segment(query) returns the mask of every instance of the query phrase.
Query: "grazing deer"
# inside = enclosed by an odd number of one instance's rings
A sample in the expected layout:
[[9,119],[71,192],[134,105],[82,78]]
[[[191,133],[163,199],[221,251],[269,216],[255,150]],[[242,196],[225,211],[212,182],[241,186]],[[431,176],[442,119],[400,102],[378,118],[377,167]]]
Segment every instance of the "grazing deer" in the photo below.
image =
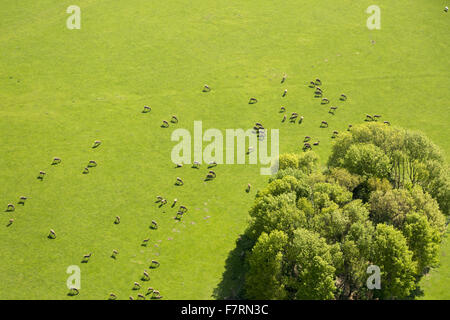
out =
[[347,96],[345,94],[341,94],[340,99],[340,100],[344,101],[347,100]]
[[183,166],[183,164],[176,164],[176,168],[179,168]]
[[28,198],[24,196],[21,196],[19,199],[18,205],[19,204],[23,204],[21,205],[25,204],[25,202]]
[[146,113],[147,113],[151,111],[151,108],[148,106],[144,106],[144,110],[141,112]]
[[164,297],[160,295],[159,291],[155,291],[158,293],[156,294],[155,292],[154,290],[153,295],[153,299],[161,299]]
[[312,81],[309,83],[309,87],[311,88],[314,88],[316,85],[314,81]]
[[181,211],[177,211],[175,218],[177,220],[181,220],[181,219],[184,214],[185,213]]
[[281,106],[280,111],[280,113],[282,113],[286,111],[286,108],[283,106]]
[[160,266],[160,263],[158,261],[154,260],[153,260],[151,262],[150,268],[155,268]]
[[309,136],[305,136],[304,141],[305,142],[312,140],[311,139],[311,137]]
[[109,298],[111,300],[116,300],[117,298],[116,294],[112,293],[110,293]]
[[147,271],[145,270],[144,270],[142,279],[143,281],[147,281],[150,280],[150,277]]
[[82,173],[85,174],[89,173],[89,168],[87,167],[85,167]]
[[97,162],[94,160],[90,160],[88,164],[88,167],[96,167],[97,166]]
[[314,146],[318,146],[320,141],[318,141],[316,142],[313,143]]
[[326,98],[323,98],[321,102],[321,104],[328,104],[329,102],[330,101]]
[[390,122],[388,121],[384,121],[384,124],[390,125]]
[[216,177],[216,173],[214,171],[210,170],[209,172],[209,176],[210,174],[214,179]]
[[299,120],[299,124],[301,124],[303,122],[304,116],[301,116]]
[[321,85],[322,84],[320,79],[318,77],[315,81],[315,85]]
[[164,120],[162,122],[164,123],[160,126],[164,128],[170,127],[169,126],[169,125],[168,121]]
[[153,290],[153,295],[156,296],[160,296],[160,292],[157,290]]
[[200,164],[198,161],[194,161],[192,167],[193,168],[199,168]]
[[284,115],[281,122],[285,122],[287,117],[288,116]]
[[137,295],[138,299],[140,299],[145,300],[145,296],[141,294],[139,294]]
[[13,204],[9,203],[7,206],[6,212],[7,211],[15,211],[15,206]]
[[133,290],[137,290],[141,288],[141,286],[138,282],[134,282]]
[[43,180],[43,179],[46,174],[46,172],[44,171],[40,171],[39,174],[38,179]]
[[320,128],[321,127],[328,127],[328,125],[327,121],[322,121],[321,124]]
[[282,83],[284,83],[286,79],[287,75],[285,74],[284,74],[282,79],[281,82]]
[[211,88],[207,85],[205,83],[203,90],[203,92],[207,92],[211,91]]
[[95,142],[94,140],[94,143],[92,147],[92,148],[96,148],[101,145],[102,142],[100,140],[96,140]]
[[61,161],[61,158],[57,157],[54,157],[52,163],[52,165],[55,165],[61,163],[62,159]]
[[158,227],[158,223],[154,220],[152,220],[151,225],[152,230],[153,229],[157,229]]
[[83,262],[85,263],[89,262],[91,255],[92,257],[92,252],[88,254],[85,254],[83,257],[82,263]]
[[176,183],[174,184],[179,185],[181,186],[185,184],[184,183],[182,179],[178,177],[176,179]]
[[50,238],[51,239],[55,239],[56,238],[56,234],[54,230],[52,229],[50,229],[49,239]]
[[248,193],[249,193],[251,189],[251,185],[249,182],[246,189],[247,194]]
[[143,246],[147,246],[148,242],[150,239],[148,238],[146,239],[144,239],[141,245]]
[[250,98],[249,103],[249,104],[253,104],[257,103],[257,99],[255,98]]
[[287,89],[285,89],[283,95],[282,93],[282,97],[285,97],[287,94]]
[[338,135],[338,131],[333,131],[332,139],[333,138],[334,138]]
[[111,257],[115,259],[118,254],[118,250],[114,249],[112,253],[112,256]]
[[208,166],[208,168],[211,168],[217,166],[217,162],[215,161],[211,161]]
[[178,118],[174,115],[172,115],[171,122],[174,123],[178,123]]
[[115,219],[114,223],[116,224],[120,224],[121,218],[120,220],[120,216],[116,216]]
[[12,218],[10,219],[9,220],[9,221],[7,225],[8,226],[12,225],[14,221],[14,219]]
[[69,294],[73,296],[74,295],[78,295],[79,293],[79,289],[74,287],[71,287],[70,290]]
[[347,130],[348,131],[350,131],[351,127],[352,129],[352,124],[349,124]]

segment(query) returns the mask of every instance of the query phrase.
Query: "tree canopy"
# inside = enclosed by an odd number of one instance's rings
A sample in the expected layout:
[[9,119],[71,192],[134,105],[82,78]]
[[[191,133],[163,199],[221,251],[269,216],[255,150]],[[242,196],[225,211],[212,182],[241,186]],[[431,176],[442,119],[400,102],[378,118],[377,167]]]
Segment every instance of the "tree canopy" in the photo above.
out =
[[[401,299],[414,297],[419,279],[438,262],[438,251],[442,236],[446,229],[444,213],[448,214],[449,179],[447,166],[440,150],[422,134],[376,124],[367,124],[355,127],[335,140],[326,171],[320,171],[317,155],[311,150],[300,154],[280,155],[280,171],[269,179],[269,184],[257,193],[254,206],[250,210],[250,223],[244,235],[248,242],[245,264],[244,297],[252,299]],[[372,264],[380,269],[381,290],[372,290],[367,287],[368,269]]]

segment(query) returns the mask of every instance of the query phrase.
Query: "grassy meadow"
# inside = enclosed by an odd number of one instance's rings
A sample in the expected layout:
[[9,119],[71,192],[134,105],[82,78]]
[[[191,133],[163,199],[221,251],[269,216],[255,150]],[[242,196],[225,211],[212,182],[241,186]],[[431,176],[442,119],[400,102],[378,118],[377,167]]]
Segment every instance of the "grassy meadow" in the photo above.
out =
[[[363,122],[366,114],[379,114],[393,125],[422,131],[450,155],[449,97],[450,74],[449,14],[442,12],[446,1],[436,0],[404,1],[377,0],[381,13],[381,30],[368,30],[366,10],[374,1],[360,0],[281,1],[254,0],[242,1],[169,0],[165,1],[23,0],[19,2],[2,0],[0,20],[0,299],[106,299],[112,291],[120,299],[135,298],[150,286],[160,291],[164,299],[212,299],[214,290],[220,285],[229,253],[244,230],[256,191],[266,185],[268,177],[259,174],[260,165],[217,165],[215,181],[203,181],[208,172],[205,163],[196,170],[187,165],[177,169],[171,159],[171,133],[177,128],[193,129],[194,120],[202,120],[203,129],[249,129],[258,121],[268,129],[280,129],[280,152],[301,152],[303,136],[308,135],[321,144],[314,149],[325,163],[330,151],[332,130],[344,131],[348,125]],[[450,248],[448,238],[442,247],[441,265],[422,280],[423,298],[449,299]],[[66,268],[77,264],[81,269],[80,295],[68,297]],[[68,30],[66,8],[77,4],[81,9],[81,30]],[[321,105],[307,84],[319,76],[329,105]],[[281,123],[280,106],[304,116],[303,124]],[[181,221],[173,220],[179,203],[190,209]],[[161,129],[161,122],[176,114],[180,122]],[[81,174],[90,159],[99,164],[87,174]],[[169,204],[161,207],[155,202],[157,194],[167,199]],[[150,270],[150,282],[140,280],[144,269]],[[9,202],[16,204],[15,212],[3,212]],[[161,263],[159,268],[149,269],[150,262],[155,259]],[[327,112],[331,104],[339,106],[334,116]],[[46,238],[51,228],[58,234],[55,240]],[[81,263],[83,255],[92,252],[89,263]],[[29,197],[24,205],[17,205],[20,195]],[[184,180],[184,186],[174,186],[176,176]],[[160,224],[157,230],[149,229],[152,219]],[[61,157],[62,164],[51,165],[53,157]],[[342,92],[349,97],[344,103],[337,100]],[[318,128],[322,119],[329,123],[329,128]],[[42,181],[37,179],[40,169],[47,173]],[[103,141],[97,149],[90,148],[95,140]],[[134,281],[140,282],[143,289],[133,290]],[[152,112],[142,113],[143,105],[151,106]],[[212,88],[211,92],[201,92],[205,83]],[[257,97],[258,103],[248,104],[249,97]],[[110,256],[114,249],[120,251],[115,260]],[[177,207],[170,207],[174,198],[178,198]],[[284,72],[288,75],[284,84],[280,83]],[[114,224],[115,216],[120,216],[121,224]],[[140,245],[145,238],[150,238],[147,246]],[[250,192],[245,192],[248,182],[253,186]],[[12,217],[15,223],[6,226]]]

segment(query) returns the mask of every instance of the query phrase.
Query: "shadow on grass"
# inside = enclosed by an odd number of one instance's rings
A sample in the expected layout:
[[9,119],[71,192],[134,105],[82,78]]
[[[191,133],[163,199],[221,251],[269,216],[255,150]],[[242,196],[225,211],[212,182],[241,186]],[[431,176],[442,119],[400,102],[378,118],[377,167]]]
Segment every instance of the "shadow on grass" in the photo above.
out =
[[226,261],[225,270],[222,276],[222,280],[213,291],[213,297],[220,300],[237,299],[245,299],[243,287],[245,279],[245,274],[247,270],[246,257],[254,242],[250,240],[245,234],[240,236],[236,242],[236,247],[230,252]]

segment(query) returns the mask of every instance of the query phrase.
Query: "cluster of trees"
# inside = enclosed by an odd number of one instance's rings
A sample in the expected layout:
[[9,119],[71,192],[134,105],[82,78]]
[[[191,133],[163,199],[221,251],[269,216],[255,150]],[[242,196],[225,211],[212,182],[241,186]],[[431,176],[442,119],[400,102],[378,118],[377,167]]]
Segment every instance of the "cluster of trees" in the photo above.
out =
[[[402,299],[415,296],[418,281],[438,260],[439,245],[446,228],[446,218],[443,212],[448,215],[450,188],[447,164],[438,148],[420,133],[414,133],[373,123],[353,127],[351,131],[337,138],[325,171],[320,170],[318,157],[313,151],[297,154],[283,154],[279,158],[280,169],[263,190],[258,191],[255,202],[250,211],[250,223],[244,235],[246,243],[244,298],[255,299]],[[380,268],[381,290],[370,290],[367,286],[367,267],[374,264]]]

